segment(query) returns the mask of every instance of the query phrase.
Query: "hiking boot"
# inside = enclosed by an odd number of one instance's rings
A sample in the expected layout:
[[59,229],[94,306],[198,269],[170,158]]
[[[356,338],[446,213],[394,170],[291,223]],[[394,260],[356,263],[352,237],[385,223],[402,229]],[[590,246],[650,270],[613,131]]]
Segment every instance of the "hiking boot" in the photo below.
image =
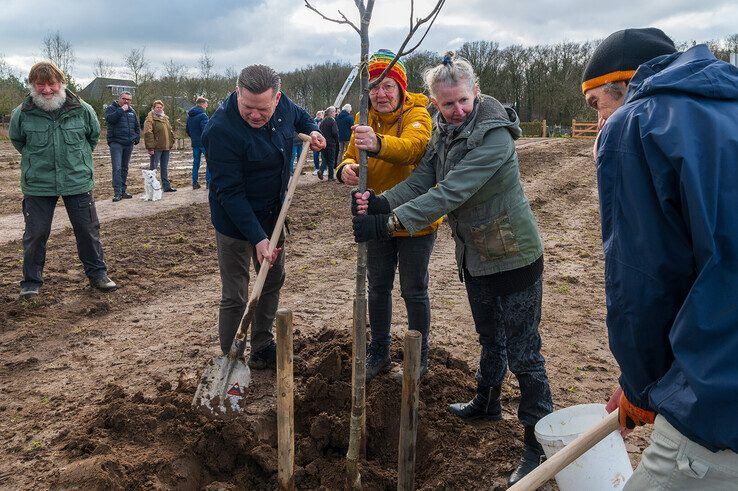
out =
[[177,190],[175,188],[171,187],[169,188],[164,190],[163,192],[176,192]]
[[[421,379],[427,374],[428,370],[428,357],[427,353],[424,355],[421,354],[420,369],[420,377]],[[399,371],[392,374],[392,379],[402,387],[403,381],[403,368],[401,367]]]
[[201,185],[199,183],[195,182],[192,186],[193,190],[200,189],[201,187]]
[[37,297],[39,292],[40,286],[36,285],[28,285],[22,287],[19,295],[19,299],[29,301]]
[[95,278],[89,278],[90,285],[95,288],[101,291],[107,292],[115,290],[117,287],[116,283],[111,280],[107,275],[105,275]]
[[130,199],[134,197],[130,194],[126,192],[123,192],[121,196],[124,199]]
[[379,374],[390,370],[391,365],[391,361],[389,353],[389,347],[381,347],[371,343],[370,344],[367,350],[366,367],[366,380],[367,382]]
[[457,403],[448,405],[448,410],[453,414],[467,421],[480,420],[496,421],[501,419],[500,386],[496,387],[482,386],[478,385],[475,397],[467,403]]
[[508,487],[512,486],[541,464],[546,459],[545,454],[540,443],[536,440],[534,432],[534,426],[526,426],[525,429],[523,453],[516,469],[510,476],[507,483]]
[[116,195],[112,198],[112,202],[118,202],[122,200],[122,196],[120,195]]
[[256,370],[263,370],[268,368],[272,369],[276,369],[276,344],[272,341],[269,345],[255,352],[252,352],[248,361],[248,366]]

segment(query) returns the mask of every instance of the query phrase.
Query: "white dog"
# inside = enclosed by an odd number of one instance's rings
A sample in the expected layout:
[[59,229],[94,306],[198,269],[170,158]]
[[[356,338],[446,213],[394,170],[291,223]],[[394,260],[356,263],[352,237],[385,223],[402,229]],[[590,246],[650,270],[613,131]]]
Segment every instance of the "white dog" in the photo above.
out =
[[144,181],[144,194],[142,199],[148,201],[156,201],[162,199],[162,188],[160,182],[156,179],[156,170],[142,170],[142,173]]

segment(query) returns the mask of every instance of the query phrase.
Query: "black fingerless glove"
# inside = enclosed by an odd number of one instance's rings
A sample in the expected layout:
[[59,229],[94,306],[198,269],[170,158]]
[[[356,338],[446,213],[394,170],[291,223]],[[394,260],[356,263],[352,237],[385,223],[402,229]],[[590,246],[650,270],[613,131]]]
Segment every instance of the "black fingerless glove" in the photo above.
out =
[[353,226],[354,238],[357,243],[366,242],[370,240],[386,240],[392,238],[388,228],[389,213],[380,215],[358,215],[353,217]]
[[[377,196],[372,189],[366,189],[369,191],[370,195],[368,199],[368,204],[367,215],[389,214],[392,211],[388,201],[383,195]],[[357,188],[351,189],[351,211],[353,216],[357,216],[358,212],[358,206],[355,194],[359,192]]]

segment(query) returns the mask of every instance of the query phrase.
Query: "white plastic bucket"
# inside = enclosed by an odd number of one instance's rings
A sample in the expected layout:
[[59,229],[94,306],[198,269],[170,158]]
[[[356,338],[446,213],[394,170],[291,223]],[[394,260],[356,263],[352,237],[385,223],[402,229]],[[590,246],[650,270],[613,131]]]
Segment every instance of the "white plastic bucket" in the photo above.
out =
[[[555,479],[561,491],[590,491],[622,489],[625,483],[632,475],[633,471],[623,440],[618,431],[614,431],[556,475]],[[554,454],[605,417],[607,413],[603,404],[584,404],[561,409],[542,418],[535,426],[535,436],[542,446],[548,459]]]

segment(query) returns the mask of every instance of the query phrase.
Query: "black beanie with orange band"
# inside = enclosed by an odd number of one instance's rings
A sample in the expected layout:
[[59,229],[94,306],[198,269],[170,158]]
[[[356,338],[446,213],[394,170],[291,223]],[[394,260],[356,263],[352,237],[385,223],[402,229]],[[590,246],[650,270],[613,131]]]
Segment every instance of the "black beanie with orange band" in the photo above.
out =
[[656,28],[635,28],[617,31],[602,41],[596,49],[584,70],[582,80],[582,93],[610,82],[629,81],[640,65],[662,55],[671,54],[677,51],[673,41],[662,31]]

